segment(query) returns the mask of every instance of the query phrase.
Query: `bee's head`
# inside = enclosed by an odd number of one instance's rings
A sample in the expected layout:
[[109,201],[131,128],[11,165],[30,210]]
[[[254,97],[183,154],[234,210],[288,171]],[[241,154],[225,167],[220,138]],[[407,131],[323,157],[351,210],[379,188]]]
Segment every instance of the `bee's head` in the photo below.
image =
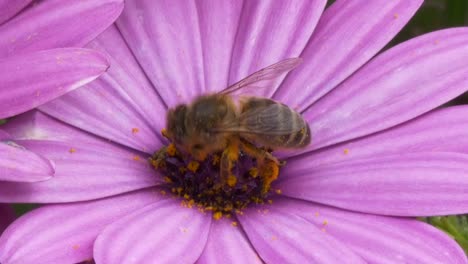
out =
[[179,105],[174,109],[170,109],[167,114],[166,125],[166,132],[168,137],[177,144],[183,144],[183,142],[187,136],[187,131],[186,127],[185,122],[187,111],[187,105]]

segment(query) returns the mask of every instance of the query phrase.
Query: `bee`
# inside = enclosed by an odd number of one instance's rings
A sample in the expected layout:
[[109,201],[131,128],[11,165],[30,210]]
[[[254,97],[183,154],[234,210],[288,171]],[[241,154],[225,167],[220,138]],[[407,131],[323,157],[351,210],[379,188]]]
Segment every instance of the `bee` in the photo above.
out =
[[259,97],[244,97],[235,102],[233,93],[247,87],[258,88],[258,84],[263,81],[272,80],[292,70],[301,62],[301,58],[290,58],[262,69],[252,74],[240,81],[217,93],[198,96],[191,104],[180,104],[168,111],[164,136],[173,142],[177,147],[190,154],[194,159],[202,161],[210,154],[223,151],[220,161],[221,177],[226,178],[229,174],[233,164],[238,158],[240,150],[254,157],[259,161],[269,160],[279,164],[278,160],[267,150],[303,148],[311,142],[311,134],[309,126],[300,114],[286,105],[267,98]]

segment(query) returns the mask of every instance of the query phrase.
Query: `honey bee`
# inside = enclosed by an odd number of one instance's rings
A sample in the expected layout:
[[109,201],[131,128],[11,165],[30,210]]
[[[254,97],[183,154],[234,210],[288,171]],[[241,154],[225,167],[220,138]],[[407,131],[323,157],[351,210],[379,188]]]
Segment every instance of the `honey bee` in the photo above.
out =
[[181,104],[169,110],[167,114],[167,121],[164,135],[179,148],[188,153],[195,159],[202,161],[210,154],[223,151],[220,162],[221,170],[221,177],[226,177],[230,172],[233,163],[237,160],[240,150],[254,157],[259,161],[269,160],[279,164],[278,160],[264,149],[284,149],[303,148],[311,142],[311,135],[309,126],[299,113],[283,104],[267,98],[259,97],[246,97],[239,99],[237,105],[234,99],[233,93],[247,87],[254,87],[262,81],[271,80],[294,69],[301,62],[301,58],[290,58],[262,69],[252,74],[238,82],[217,93],[199,96],[190,104]]

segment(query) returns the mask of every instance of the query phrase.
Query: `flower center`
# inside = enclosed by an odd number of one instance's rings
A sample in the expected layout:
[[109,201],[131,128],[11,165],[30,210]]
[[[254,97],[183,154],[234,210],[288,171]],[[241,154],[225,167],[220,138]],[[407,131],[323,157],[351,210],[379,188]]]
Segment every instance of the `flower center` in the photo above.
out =
[[272,201],[267,199],[270,195],[271,183],[278,178],[279,166],[275,162],[267,160],[260,163],[256,158],[243,152],[239,152],[238,158],[234,163],[229,175],[226,177],[221,177],[220,170],[222,153],[214,153],[207,156],[206,159],[200,162],[195,160],[188,155],[184,155],[173,144],[166,146],[154,154],[150,160],[152,166],[163,175],[166,184],[167,190],[175,195],[183,198],[182,205],[189,207],[198,206],[200,211],[212,211],[214,219],[219,219],[224,216],[229,218],[233,212],[241,213],[241,210],[251,204],[261,204]]

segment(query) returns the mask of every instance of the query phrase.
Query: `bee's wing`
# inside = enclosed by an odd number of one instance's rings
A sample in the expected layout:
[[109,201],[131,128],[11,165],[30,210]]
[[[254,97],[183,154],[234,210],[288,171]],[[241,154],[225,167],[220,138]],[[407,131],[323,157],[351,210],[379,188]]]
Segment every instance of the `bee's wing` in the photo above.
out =
[[[250,87],[254,84],[262,81],[274,79],[278,77],[282,74],[290,71],[296,67],[302,62],[302,58],[289,58],[269,66],[258,71],[239,81],[219,92],[221,94],[230,94],[241,89],[246,87]],[[258,86],[257,89],[262,87]]]
[[[247,111],[241,114],[237,120],[228,124],[224,124],[222,128],[214,130],[217,132],[233,132],[254,134],[271,135],[277,136],[278,135],[284,135],[294,133],[300,131],[304,126],[304,124],[296,124],[297,120],[291,117],[291,115],[285,115],[285,113],[291,113],[291,110],[286,106],[280,103],[277,103],[262,107]],[[293,114],[297,114],[294,111]]]

